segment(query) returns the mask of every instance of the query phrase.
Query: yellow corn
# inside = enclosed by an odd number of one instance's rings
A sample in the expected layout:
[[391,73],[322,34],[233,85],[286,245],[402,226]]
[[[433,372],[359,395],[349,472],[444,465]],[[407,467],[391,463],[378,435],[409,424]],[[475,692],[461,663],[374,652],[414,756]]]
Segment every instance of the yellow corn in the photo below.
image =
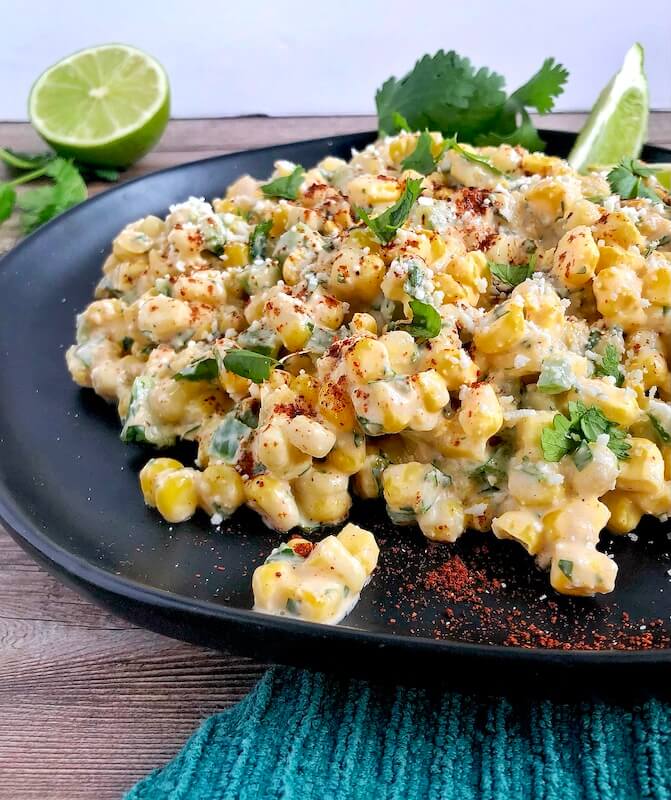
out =
[[195,482],[195,470],[183,468],[178,470],[161,472],[155,479],[154,497],[156,506],[159,512],[168,522],[177,523],[189,519],[196,511],[198,504],[198,495]]

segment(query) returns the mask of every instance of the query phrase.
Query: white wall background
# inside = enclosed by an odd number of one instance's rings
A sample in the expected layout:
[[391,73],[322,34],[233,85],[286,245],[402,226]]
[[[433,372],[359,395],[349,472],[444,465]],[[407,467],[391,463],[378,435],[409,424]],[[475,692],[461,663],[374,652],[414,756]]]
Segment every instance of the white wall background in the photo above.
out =
[[547,56],[555,56],[570,69],[569,84],[557,107],[561,110],[589,109],[598,92],[618,67],[627,48],[637,39],[644,45],[653,108],[671,108],[671,0],[609,0],[565,0],[550,2],[514,0],[402,0],[296,0],[287,3],[280,0],[210,0],[204,3],[185,0],[35,0],[0,0],[0,120],[25,120],[27,95],[33,81],[43,69],[71,52],[93,44],[118,41],[135,45],[155,55],[168,70],[173,92],[173,117],[285,114],[372,113],[375,88],[391,74],[402,76],[423,53],[452,49],[505,75],[510,91],[527,79]]

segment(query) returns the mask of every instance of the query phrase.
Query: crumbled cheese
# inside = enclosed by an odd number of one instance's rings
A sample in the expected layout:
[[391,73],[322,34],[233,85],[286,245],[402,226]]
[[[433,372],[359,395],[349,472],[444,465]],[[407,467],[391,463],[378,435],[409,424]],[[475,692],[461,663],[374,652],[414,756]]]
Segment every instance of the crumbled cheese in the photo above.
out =
[[523,368],[525,366],[530,362],[530,358],[522,354],[519,354],[515,356],[513,364],[514,368],[517,369]]
[[481,503],[469,507],[464,509],[464,513],[469,515],[476,516],[481,516],[487,511],[488,507],[488,503]]

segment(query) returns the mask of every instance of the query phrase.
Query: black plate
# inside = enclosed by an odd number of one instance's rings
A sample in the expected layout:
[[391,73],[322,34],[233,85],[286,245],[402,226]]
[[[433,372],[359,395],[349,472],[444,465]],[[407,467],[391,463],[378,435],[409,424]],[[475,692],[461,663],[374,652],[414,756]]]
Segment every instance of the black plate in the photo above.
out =
[[[329,153],[345,157],[373,139],[368,133],[274,147],[186,164],[119,186],[66,213],[15,248],[0,262],[0,517],[19,543],[51,570],[109,608],[139,624],[188,641],[240,650],[263,658],[309,666],[418,678],[436,674],[458,678],[486,671],[490,682],[536,670],[577,670],[603,679],[624,669],[656,671],[671,662],[671,589],[667,532],[658,524],[643,524],[637,541],[606,538],[606,547],[616,555],[620,568],[616,592],[605,598],[574,600],[557,596],[520,547],[480,534],[467,534],[455,545],[430,545],[416,529],[392,527],[379,503],[357,503],[352,519],[374,531],[381,546],[380,566],[356,609],[340,627],[325,627],[251,612],[251,572],[280,538],[246,510],[217,532],[202,513],[188,523],[171,527],[143,505],[136,474],[149,453],[120,443],[117,413],[89,391],[81,391],[69,380],[63,353],[74,337],[74,316],[89,302],[112,238],[126,223],[150,213],[165,215],[168,205],[192,195],[212,198],[243,172],[266,177],[279,157],[310,165]],[[490,587],[476,602],[455,602],[435,578],[440,567],[459,554],[476,588]],[[616,641],[636,649],[600,651],[545,649],[546,634],[562,644]],[[549,151],[565,156],[574,138],[569,133],[544,132]],[[671,151],[647,147],[644,158],[671,162]],[[657,649],[641,649],[653,642]]]

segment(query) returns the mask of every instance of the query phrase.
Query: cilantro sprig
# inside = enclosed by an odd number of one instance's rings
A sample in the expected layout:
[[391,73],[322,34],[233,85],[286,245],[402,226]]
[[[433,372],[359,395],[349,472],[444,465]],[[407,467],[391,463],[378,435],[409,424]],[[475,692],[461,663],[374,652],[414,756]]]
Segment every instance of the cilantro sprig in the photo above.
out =
[[389,328],[405,331],[415,338],[420,339],[429,339],[433,338],[439,334],[442,328],[442,321],[439,313],[433,306],[427,303],[414,299],[409,302],[413,315],[412,321],[408,323],[400,323],[392,324]]
[[[566,455],[576,453],[584,443],[595,442],[600,434],[607,434],[609,438],[608,447],[620,460],[626,460],[629,456],[630,444],[626,441],[627,433],[606,417],[599,407],[592,406],[588,407],[580,401],[571,401],[568,406],[569,418],[560,413],[555,416],[551,425],[545,427],[541,434],[541,444],[545,461],[558,462]],[[582,459],[585,455],[584,448],[578,458]]]
[[458,143],[456,134],[445,140],[443,152],[452,150],[470,162],[481,166],[498,176],[503,176],[505,173],[493,165],[489,159],[464,147]]
[[354,208],[355,213],[367,226],[383,244],[388,244],[393,240],[399,227],[405,222],[412,208],[422,191],[422,180],[409,178],[406,182],[402,195],[397,202],[376,217],[372,217],[363,209],[359,207]]
[[656,203],[662,202],[660,196],[646,184],[645,179],[655,174],[654,168],[645,166],[641,161],[630,158],[625,158],[607,174],[607,180],[613,193],[618,195],[623,199],[646,198]]
[[267,220],[256,225],[251,235],[249,247],[251,260],[264,259],[265,249],[267,244],[268,236],[273,225],[273,220]]
[[442,151],[437,158],[434,157],[432,151],[433,140],[428,131],[423,131],[420,135],[418,139],[414,150],[402,161],[401,165],[403,170],[413,170],[422,174],[427,175],[435,171],[436,165]]
[[277,359],[250,350],[238,349],[232,349],[227,351],[223,359],[224,368],[228,371],[250,380],[255,383],[260,383],[269,379],[271,371],[279,364]]
[[279,177],[268,183],[261,185],[261,190],[266,197],[274,197],[292,200],[296,199],[302,182],[305,170],[301,165],[297,165],[290,175]]
[[423,56],[410,72],[401,79],[390,77],[375,94],[380,134],[392,134],[403,128],[437,130],[449,137],[458,132],[462,138],[477,145],[505,143],[524,146],[531,150],[542,149],[543,144],[529,116],[529,108],[544,114],[552,110],[556,99],[562,92],[569,73],[550,57],[532,78],[507,97],[504,77],[486,68],[476,69],[469,60],[452,51],[439,50],[436,54]]
[[612,344],[607,344],[604,349],[600,362],[596,362],[595,367],[595,375],[599,377],[612,376],[615,380],[616,386],[621,387],[624,382],[624,374],[620,366],[620,355],[617,348]]
[[[4,163],[15,177],[0,184],[0,223],[8,219],[16,208],[20,209],[22,226],[25,233],[30,233],[38,227],[88,197],[84,178],[114,181],[119,177],[119,171],[86,165],[59,157],[54,153],[49,152],[34,154],[16,152],[8,148],[0,148],[0,162]],[[16,187],[39,180],[47,182],[22,193],[16,192]]]
[[178,381],[189,381],[191,382],[215,380],[218,376],[218,367],[217,360],[212,357],[204,357],[188,365],[174,375],[174,379]]
[[512,287],[518,286],[530,277],[534,273],[537,259],[537,253],[533,253],[530,258],[528,264],[517,265],[505,264],[487,260],[491,274],[499,281]]

